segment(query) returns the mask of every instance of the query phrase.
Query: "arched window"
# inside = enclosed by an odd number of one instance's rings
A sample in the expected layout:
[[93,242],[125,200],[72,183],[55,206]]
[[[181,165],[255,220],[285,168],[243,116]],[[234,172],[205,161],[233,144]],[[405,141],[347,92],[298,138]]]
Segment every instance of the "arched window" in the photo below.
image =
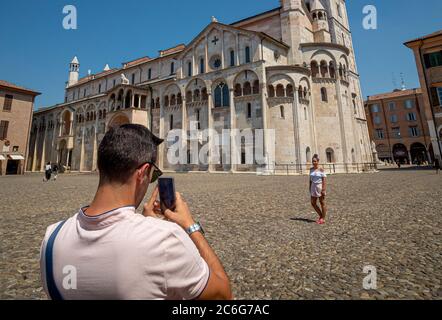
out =
[[303,89],[301,85],[300,85],[298,89],[298,99],[300,103],[303,98]]
[[169,124],[170,126],[170,130],[173,130],[174,126],[174,118],[172,113],[170,116],[170,120]]
[[317,20],[317,15],[315,11],[312,15],[313,20]]
[[187,103],[191,103],[193,102],[192,95],[192,91],[187,91],[186,94],[186,101]]
[[280,108],[280,117],[281,119],[285,119],[285,113],[284,106],[281,105]]
[[240,85],[239,83],[235,85],[235,97],[243,96],[242,95],[242,90],[241,83]]
[[339,70],[338,74],[339,72],[339,77],[342,78],[343,78],[343,67],[341,62],[339,65]]
[[235,66],[235,54],[234,50],[231,50],[230,53],[230,65],[231,67]]
[[174,93],[171,97],[170,101],[170,105],[173,106],[177,105],[176,104],[176,97]]
[[253,86],[253,94],[259,94],[260,90],[259,85],[259,80],[255,80]]
[[158,96],[156,99],[156,103],[155,104],[156,108],[160,108],[160,99]]
[[283,97],[285,96],[285,92],[284,87],[282,84],[278,84],[276,88],[276,96],[279,97]]
[[182,104],[182,97],[181,93],[178,93],[177,96],[177,104],[180,105]]
[[286,96],[289,97],[293,97],[294,95],[294,90],[292,85],[290,84],[288,84],[286,88]]
[[322,89],[321,87],[321,100],[324,102],[328,102],[328,99],[327,90],[324,86]]
[[215,93],[214,97],[215,107],[229,107],[230,105],[230,98],[229,89],[227,85],[228,84],[220,83],[215,89]]
[[333,61],[330,61],[329,68],[330,78],[334,78],[332,79],[336,78],[336,70],[335,65]]
[[166,95],[164,98],[164,106],[167,107],[169,106],[169,97]]
[[251,55],[250,48],[248,45],[245,49],[245,63],[250,63],[251,61]]
[[303,96],[304,99],[309,100],[308,90],[307,87],[304,87],[304,91]]
[[103,119],[102,118],[102,110],[99,110],[99,120]]
[[323,78],[327,78],[329,75],[328,66],[327,62],[323,60],[324,61],[321,61],[320,69],[321,71],[321,75]]
[[173,62],[171,62],[170,69],[170,73],[172,76],[175,72],[175,63]]
[[249,103],[247,105],[247,118],[250,119],[252,118],[252,105],[253,104]]
[[105,110],[103,110],[103,119],[106,119],[107,113],[107,111]]
[[308,108],[304,107],[304,119],[307,120],[308,120],[308,116],[307,109]]
[[200,91],[201,90],[198,89],[194,90],[193,99],[193,101],[195,101],[196,102],[201,100],[200,97]]
[[190,78],[193,74],[192,69],[192,62],[188,62],[187,68],[188,66],[188,75]]
[[244,84],[243,91],[243,95],[250,95],[252,91],[251,87],[250,82],[245,82]]
[[268,88],[268,94],[270,98],[275,97],[275,90],[273,86],[271,85],[269,85]]
[[318,77],[319,71],[318,63],[316,61],[312,61],[311,64],[311,69],[312,77],[314,78]]
[[331,148],[328,148],[326,151],[326,155],[327,163],[335,163],[334,152],[335,151]]
[[205,89],[204,87],[201,91],[202,101],[207,101],[208,99],[208,95],[206,87]]
[[206,59],[202,58],[200,60],[200,74],[201,74],[205,73],[205,60]]

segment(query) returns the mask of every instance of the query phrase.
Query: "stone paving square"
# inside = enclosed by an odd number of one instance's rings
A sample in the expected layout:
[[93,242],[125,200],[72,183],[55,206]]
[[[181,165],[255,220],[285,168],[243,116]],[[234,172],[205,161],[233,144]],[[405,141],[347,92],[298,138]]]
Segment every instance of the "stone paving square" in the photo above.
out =
[[[329,177],[329,219],[326,225],[319,226],[312,222],[316,217],[309,203],[308,176],[282,176],[260,177],[251,175],[207,174],[175,175],[177,186],[187,200],[194,215],[205,227],[208,239],[221,259],[232,282],[235,298],[240,299],[442,299],[441,282],[441,222],[442,176],[426,170],[386,170],[379,173],[352,175],[335,175]],[[47,226],[72,215],[91,200],[98,182],[97,175],[61,175],[57,182],[43,183],[41,175],[29,175],[22,177],[0,177],[0,255],[0,299],[47,299],[40,285],[38,258],[41,241]],[[377,268],[377,290],[363,290],[363,267],[371,265]]]

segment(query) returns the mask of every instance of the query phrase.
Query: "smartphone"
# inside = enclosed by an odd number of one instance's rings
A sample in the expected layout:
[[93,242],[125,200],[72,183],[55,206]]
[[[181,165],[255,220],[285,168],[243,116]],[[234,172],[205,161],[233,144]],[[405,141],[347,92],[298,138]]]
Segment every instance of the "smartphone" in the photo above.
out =
[[161,207],[161,209],[163,212],[169,209],[173,211],[175,209],[176,205],[176,196],[174,178],[168,177],[161,177],[158,181],[159,192]]

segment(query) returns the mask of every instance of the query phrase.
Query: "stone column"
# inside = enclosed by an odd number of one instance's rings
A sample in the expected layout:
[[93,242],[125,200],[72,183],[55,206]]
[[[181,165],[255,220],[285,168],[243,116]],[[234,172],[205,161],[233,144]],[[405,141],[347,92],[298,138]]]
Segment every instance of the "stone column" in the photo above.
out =
[[[263,154],[266,160],[265,161],[266,165],[265,169],[266,173],[270,173],[273,168],[274,163],[269,163],[271,159],[269,159],[269,155],[268,153],[269,147],[268,143],[270,143],[268,134],[269,124],[268,119],[269,117],[267,101],[267,85],[265,81],[266,77],[265,70],[264,67],[262,73],[262,78],[263,82],[261,84],[261,105],[263,122],[264,138],[264,147]],[[275,160],[277,159],[272,159]]]
[[[163,95],[163,93],[161,89],[159,93],[160,101],[160,122],[159,135],[161,139],[165,139],[164,116],[164,106],[161,98]],[[167,141],[163,142],[159,147],[158,157],[159,156],[158,162],[159,168],[163,169],[164,167],[164,159],[165,147],[167,143]]]
[[45,126],[43,138],[42,153],[41,161],[40,166],[40,171],[44,170],[46,162],[46,141],[47,127]]
[[236,65],[239,66],[240,64],[240,49],[239,40],[239,36],[240,35],[236,34],[236,55],[235,59],[236,61]]
[[237,150],[236,141],[234,133],[237,128],[236,117],[236,109],[234,95],[234,88],[230,88],[230,127],[231,131],[230,148],[230,156],[231,168],[231,172],[234,173],[237,171],[237,158],[236,154]]
[[[187,163],[187,106],[186,102],[185,93],[182,99],[182,128],[181,147],[181,152],[185,152],[185,157],[183,156],[186,160]],[[185,163],[180,164],[183,166],[184,164]]]
[[298,91],[294,89],[294,100],[292,106],[293,121],[294,129],[295,154],[295,162],[297,166],[297,169],[301,169],[302,162],[301,158],[300,145],[300,134],[299,129],[300,131],[299,122],[299,117],[298,106],[299,100]]
[[340,81],[338,79],[336,82],[336,91],[338,102],[338,111],[340,124],[340,128],[341,142],[342,148],[343,162],[345,167],[345,171],[348,172],[348,156],[347,143],[346,139],[344,122],[343,105]]
[[212,88],[208,89],[208,123],[209,135],[208,139],[209,147],[208,157],[209,167],[208,169],[209,173],[214,171],[214,166],[212,162],[212,157],[213,139],[212,132],[214,124],[213,123],[212,111],[213,107],[213,103]]

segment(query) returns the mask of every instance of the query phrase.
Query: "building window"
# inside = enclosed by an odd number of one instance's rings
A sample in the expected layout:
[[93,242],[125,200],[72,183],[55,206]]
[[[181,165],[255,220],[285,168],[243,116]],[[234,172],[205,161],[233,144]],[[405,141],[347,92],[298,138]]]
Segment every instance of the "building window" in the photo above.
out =
[[384,139],[384,133],[382,129],[376,129],[376,137],[379,139]]
[[5,96],[3,108],[3,111],[11,111],[13,99],[13,96],[11,95],[6,94]]
[[284,106],[281,105],[280,108],[280,117],[281,119],[285,119],[285,113]]
[[235,66],[235,54],[234,50],[231,50],[230,53],[230,65],[231,67]]
[[173,115],[174,114],[170,115],[170,126],[169,130],[173,130],[174,124],[174,119]]
[[188,62],[188,77],[191,77],[193,72],[192,71],[192,62]]
[[400,138],[401,136],[400,128],[398,127],[394,127],[396,128],[392,128],[392,134],[393,138]]
[[131,84],[134,84],[135,82],[135,74],[132,74],[131,79]]
[[152,78],[152,70],[150,67],[148,70],[148,80],[151,80]]
[[442,51],[438,51],[440,52],[436,52],[427,54],[424,55],[424,60],[426,68],[430,68],[435,67],[442,66]]
[[205,72],[205,62],[204,58],[201,58],[200,61],[200,74],[206,73]]
[[229,89],[227,85],[223,83],[220,83],[215,89],[215,93],[214,97],[215,101],[215,107],[229,107],[230,105],[230,98]]
[[252,118],[252,107],[251,103],[248,103],[247,106],[247,118],[250,119]]
[[87,90],[85,88],[83,91],[83,97],[86,97]]
[[327,164],[328,163],[333,163],[335,162],[334,155],[334,150],[330,148],[329,147],[326,151]]
[[397,123],[398,121],[398,119],[397,115],[393,114],[395,115],[391,115],[390,119],[391,123]]
[[381,117],[379,116],[375,116],[373,119],[373,120],[376,125],[380,125],[381,123]]
[[328,100],[327,89],[323,87],[322,89],[321,87],[321,100],[324,102],[328,102]]
[[101,93],[102,87],[101,83],[100,85],[99,83],[99,93]]
[[394,111],[396,107],[396,106],[395,102],[391,102],[387,105],[389,106],[389,111]]
[[373,104],[371,107],[371,111],[372,113],[376,113],[380,112],[380,108],[378,104]]
[[411,109],[415,106],[414,105],[412,100],[406,100],[405,103],[405,108],[407,109]]
[[251,55],[250,48],[248,45],[245,49],[245,63],[250,63],[251,61]]
[[172,76],[175,72],[175,64],[173,61],[170,66],[170,73]]
[[442,106],[442,87],[438,87],[437,90],[437,92],[439,100],[439,105]]
[[113,83],[113,87],[117,86],[116,85],[116,80],[114,78]]
[[411,137],[418,137],[419,135],[419,131],[418,127],[409,127],[409,132]]
[[7,139],[7,135],[8,131],[9,121],[0,121],[0,140],[4,140]]
[[343,17],[342,12],[342,8],[340,4],[337,4],[337,9],[338,15],[341,19]]
[[417,120],[416,115],[415,113],[408,113],[407,116],[407,120],[410,121],[415,121]]

